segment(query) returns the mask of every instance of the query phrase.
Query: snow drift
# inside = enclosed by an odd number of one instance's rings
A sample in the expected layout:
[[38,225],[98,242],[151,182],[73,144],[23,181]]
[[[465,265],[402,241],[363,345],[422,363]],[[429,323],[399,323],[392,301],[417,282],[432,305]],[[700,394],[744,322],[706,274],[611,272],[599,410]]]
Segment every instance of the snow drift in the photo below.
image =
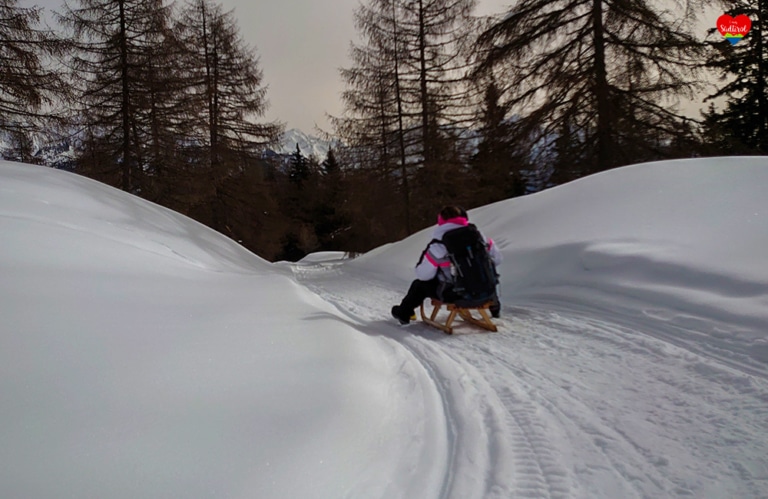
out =
[[638,165],[602,173],[554,189],[472,210],[469,216],[504,252],[501,293],[504,306],[500,334],[448,337],[419,325],[400,330],[387,314],[413,277],[412,266],[430,237],[430,228],[350,261],[338,252],[313,255],[296,264],[270,264],[220,235],[180,215],[76,175],[28,165],[0,163],[0,497],[65,497],[531,497],[605,499],[620,497],[764,497],[768,475],[768,263],[764,254],[768,243],[768,161],[764,158],[713,158]]
[[386,495],[392,476],[402,476],[416,495],[427,493],[436,479],[426,470],[412,469],[420,455],[438,446],[432,424],[409,420],[414,411],[439,422],[438,408],[421,367],[404,359],[405,353],[355,329],[331,307],[262,260],[218,234],[178,214],[81,177],[41,167],[0,162],[0,318],[0,495],[4,497],[341,497],[362,487],[366,494]]

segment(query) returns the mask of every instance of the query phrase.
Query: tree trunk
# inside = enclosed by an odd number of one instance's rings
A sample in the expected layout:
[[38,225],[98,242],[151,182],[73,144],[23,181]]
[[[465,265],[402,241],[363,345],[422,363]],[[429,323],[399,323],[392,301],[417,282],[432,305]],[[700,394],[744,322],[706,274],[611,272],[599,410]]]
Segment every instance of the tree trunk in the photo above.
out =
[[420,84],[420,97],[422,124],[422,139],[424,147],[424,158],[425,168],[430,168],[432,161],[431,140],[429,128],[429,112],[427,83],[426,64],[426,39],[423,0],[419,0],[418,4],[419,10],[418,15],[419,33],[418,37],[419,43],[419,54],[420,72],[419,76]]
[[605,45],[603,23],[602,0],[593,0],[592,7],[593,35],[594,53],[595,93],[597,101],[597,129],[596,142],[597,152],[596,157],[597,161],[593,168],[593,172],[606,170],[611,167],[612,140],[611,133],[611,108],[609,98],[609,88],[607,80],[607,71],[605,57]]
[[121,188],[125,191],[130,192],[132,188],[131,177],[132,173],[131,163],[132,163],[130,143],[131,131],[129,105],[130,107],[128,60],[127,35],[127,27],[124,0],[119,0],[120,34],[119,42],[120,46],[122,97],[122,148],[123,156]]
[[411,216],[410,197],[406,156],[403,121],[403,112],[399,71],[399,39],[397,27],[397,20],[395,8],[395,1],[393,0],[392,5],[394,40],[395,88],[397,105],[398,121],[398,136],[400,159],[403,193],[405,208],[405,224],[406,232],[409,236],[412,232],[411,221]]
[[768,75],[766,75],[766,68],[764,48],[764,30],[766,26],[764,16],[764,4],[765,0],[758,0],[757,13],[758,18],[757,23],[759,30],[758,36],[756,38],[757,66],[757,74],[758,113],[759,115],[757,140],[757,147],[763,153],[768,153],[768,132],[767,128],[768,114],[768,96],[766,96],[766,87],[765,82]]

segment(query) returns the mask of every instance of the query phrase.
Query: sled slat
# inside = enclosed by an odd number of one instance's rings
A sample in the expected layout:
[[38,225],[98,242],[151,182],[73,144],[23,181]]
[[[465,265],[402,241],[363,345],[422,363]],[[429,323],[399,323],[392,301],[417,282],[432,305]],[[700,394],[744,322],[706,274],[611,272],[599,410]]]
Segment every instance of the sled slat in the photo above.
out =
[[[425,312],[423,302],[420,309],[422,321],[448,334],[453,334],[453,329],[452,324],[457,315],[467,322],[484,329],[493,332],[497,332],[497,327],[492,321],[488,311],[491,304],[491,302],[486,303],[478,307],[470,308],[464,308],[448,303],[444,303],[436,299],[432,299],[431,304],[433,308],[430,317]],[[437,321],[437,315],[444,304],[449,312],[448,317],[444,323]],[[471,314],[472,310],[477,310],[481,317],[478,319]]]

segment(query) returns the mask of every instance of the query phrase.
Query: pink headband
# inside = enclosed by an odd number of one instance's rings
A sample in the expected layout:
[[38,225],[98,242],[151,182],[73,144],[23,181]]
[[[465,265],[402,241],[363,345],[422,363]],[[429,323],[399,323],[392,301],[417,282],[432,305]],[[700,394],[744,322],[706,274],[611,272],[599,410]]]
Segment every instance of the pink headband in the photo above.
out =
[[451,223],[464,226],[468,225],[468,219],[464,217],[457,217],[449,219],[443,219],[439,213],[438,216],[438,225],[443,225],[449,223]]

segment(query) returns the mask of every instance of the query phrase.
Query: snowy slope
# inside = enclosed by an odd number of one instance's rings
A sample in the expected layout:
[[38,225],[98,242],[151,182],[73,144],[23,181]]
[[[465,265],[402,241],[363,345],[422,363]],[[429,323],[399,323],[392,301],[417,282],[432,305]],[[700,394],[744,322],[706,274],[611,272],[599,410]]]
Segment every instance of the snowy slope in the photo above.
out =
[[285,155],[290,155],[295,153],[298,146],[302,154],[308,158],[314,156],[317,160],[321,162],[325,160],[332,143],[307,134],[297,129],[289,129],[284,132],[279,141],[279,145],[276,147],[274,152]]
[[[764,335],[768,321],[768,199],[763,191],[768,182],[768,158],[714,158],[651,163],[612,170],[533,195],[500,202],[471,212],[472,220],[497,241],[505,256],[501,291],[507,302],[554,303],[581,309],[599,307],[615,315],[629,315],[632,321],[647,319],[651,325],[660,321],[669,327],[693,325],[716,344],[723,330],[745,340],[743,353],[762,363],[768,361],[768,351],[751,341]],[[411,279],[410,269],[402,264],[404,254],[418,255],[431,236],[427,229],[394,246],[381,248],[356,261],[355,265],[383,270],[382,279],[397,269],[400,281]],[[365,265],[375,259],[376,265]]]
[[414,413],[433,419],[438,405],[424,370],[400,349],[351,328],[323,301],[236,244],[189,219],[84,178],[50,169],[4,162],[0,164],[0,318],[0,497],[27,498],[90,497],[340,497],[359,489],[384,497],[392,476],[402,476],[404,489],[428,496],[438,481],[419,465],[423,454],[441,451],[433,426],[413,421]]
[[765,498],[768,485],[768,267],[765,257],[768,205],[759,187],[768,185],[768,161],[762,158],[718,159],[646,164],[612,171],[530,196],[475,209],[469,215],[503,249],[502,312],[499,334],[471,334],[464,326],[450,337],[419,324],[400,329],[387,314],[412,279],[412,265],[430,236],[427,230],[349,261],[338,253],[313,255],[296,264],[270,264],[189,219],[75,175],[27,165],[0,163],[0,420],[0,497],[308,497],[455,498],[520,497],[606,499],[644,497]]

